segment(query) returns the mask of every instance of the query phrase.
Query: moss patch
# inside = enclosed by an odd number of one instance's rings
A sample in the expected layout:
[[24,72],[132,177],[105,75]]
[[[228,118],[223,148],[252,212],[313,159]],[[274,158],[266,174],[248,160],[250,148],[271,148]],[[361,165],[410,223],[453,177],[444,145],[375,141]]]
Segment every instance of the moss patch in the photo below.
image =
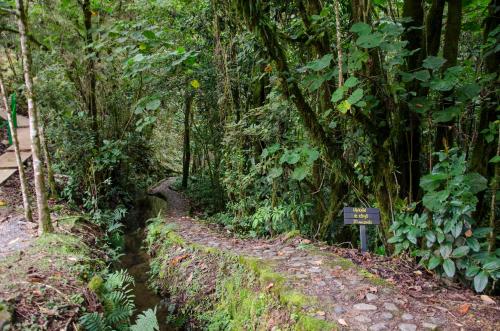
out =
[[336,330],[335,324],[310,316],[304,307],[311,306],[314,300],[285,287],[285,278],[280,274],[273,271],[272,266],[261,260],[242,256],[237,256],[212,248],[187,243],[170,226],[166,225],[160,217],[149,224],[147,242],[149,251],[153,257],[151,264],[151,280],[158,290],[169,297],[176,306],[177,317],[191,327],[212,330],[269,330],[276,326],[280,330]]

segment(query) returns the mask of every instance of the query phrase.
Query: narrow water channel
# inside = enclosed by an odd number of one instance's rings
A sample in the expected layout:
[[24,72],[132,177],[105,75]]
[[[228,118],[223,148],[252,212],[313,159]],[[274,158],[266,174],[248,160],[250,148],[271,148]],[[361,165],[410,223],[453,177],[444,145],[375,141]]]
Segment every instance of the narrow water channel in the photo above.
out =
[[178,331],[182,330],[167,323],[167,318],[169,314],[168,307],[168,302],[148,287],[149,269],[149,256],[142,245],[145,238],[145,227],[147,219],[156,216],[160,210],[164,209],[166,204],[163,200],[155,197],[147,197],[138,201],[135,208],[129,212],[126,220],[125,243],[125,248],[124,255],[121,260],[121,268],[127,269],[130,275],[134,277],[135,281],[135,285],[133,292],[135,297],[136,315],[145,310],[156,307],[157,311],[157,317],[161,331]]

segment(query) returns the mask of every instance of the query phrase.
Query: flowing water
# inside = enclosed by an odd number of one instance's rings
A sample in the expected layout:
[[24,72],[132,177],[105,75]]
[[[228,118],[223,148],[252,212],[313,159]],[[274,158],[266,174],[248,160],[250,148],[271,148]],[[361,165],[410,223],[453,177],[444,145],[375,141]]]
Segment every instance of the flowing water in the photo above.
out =
[[144,230],[147,219],[156,216],[160,210],[165,209],[165,202],[159,198],[153,197],[148,197],[137,202],[137,207],[128,214],[126,222],[127,228],[125,234],[125,248],[124,255],[121,260],[121,267],[128,270],[129,274],[133,276],[135,280],[135,284],[133,292],[135,296],[136,311],[136,315],[145,310],[156,307],[157,311],[157,316],[161,331],[178,331],[182,329],[168,324],[166,319],[169,315],[168,305],[168,301],[161,297],[148,287],[149,269],[149,256],[143,247],[143,243],[145,236]]

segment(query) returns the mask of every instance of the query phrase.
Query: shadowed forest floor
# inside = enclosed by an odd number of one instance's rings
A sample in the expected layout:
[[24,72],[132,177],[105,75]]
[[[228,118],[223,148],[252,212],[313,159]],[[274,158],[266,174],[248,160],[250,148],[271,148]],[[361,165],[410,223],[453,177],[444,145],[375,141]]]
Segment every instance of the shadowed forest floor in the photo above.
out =
[[408,260],[359,253],[355,250],[337,248],[294,236],[290,237],[282,236],[272,240],[236,238],[216,225],[205,223],[188,216],[189,202],[179,193],[171,189],[174,180],[169,179],[157,186],[151,193],[163,196],[168,202],[168,213],[165,221],[175,225],[175,230],[186,242],[219,249],[234,254],[257,259],[285,278],[286,286],[312,299],[304,308],[310,315],[336,323],[341,327],[357,330],[404,330],[431,329],[454,330],[500,330],[500,309],[497,304],[487,303],[487,298],[479,296],[457,284],[444,282]]

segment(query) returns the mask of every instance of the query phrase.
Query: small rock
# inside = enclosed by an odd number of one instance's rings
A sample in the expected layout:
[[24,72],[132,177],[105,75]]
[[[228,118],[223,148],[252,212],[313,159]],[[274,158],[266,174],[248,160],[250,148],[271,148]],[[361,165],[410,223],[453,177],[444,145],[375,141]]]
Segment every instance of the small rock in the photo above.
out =
[[438,325],[432,323],[424,322],[423,321],[422,326],[425,329],[433,330],[437,330],[438,326]]
[[392,314],[388,312],[383,312],[385,313],[380,314],[380,317],[385,320],[391,320],[393,318],[393,314]]
[[309,269],[309,272],[314,273],[320,273],[322,271],[320,267],[313,267]]
[[415,319],[414,318],[414,316],[408,313],[406,313],[401,316],[402,319],[407,321]]
[[391,303],[384,303],[384,308],[390,311],[397,311],[399,310],[397,306],[395,304]]
[[366,296],[366,300],[369,302],[374,301],[378,299],[378,296],[375,294],[371,293],[367,293]]
[[384,323],[378,323],[376,324],[375,324],[371,326],[370,326],[369,330],[372,331],[381,331],[389,329],[387,327]]
[[334,312],[338,314],[341,314],[345,312],[345,309],[343,307],[339,306],[335,306],[334,308]]
[[377,310],[377,307],[374,305],[362,303],[358,303],[360,304],[356,304],[352,307],[354,307],[354,309],[364,311]]
[[364,315],[359,315],[355,317],[355,320],[362,323],[370,323],[371,321],[372,320],[368,317]]
[[399,330],[404,331],[416,331],[417,327],[415,324],[412,324],[402,323],[398,325],[399,329]]

